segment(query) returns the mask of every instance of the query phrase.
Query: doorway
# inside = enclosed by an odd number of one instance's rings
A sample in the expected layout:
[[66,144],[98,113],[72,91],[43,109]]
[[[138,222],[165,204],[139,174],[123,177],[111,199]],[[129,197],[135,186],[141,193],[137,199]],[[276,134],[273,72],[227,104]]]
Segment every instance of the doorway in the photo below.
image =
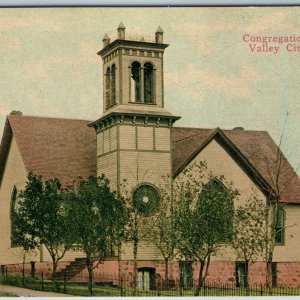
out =
[[179,262],[180,278],[180,286],[185,289],[187,289],[191,288],[193,284],[192,267],[192,262],[188,261],[181,261]]
[[138,268],[138,288],[142,290],[149,290],[154,288],[155,284],[155,268],[144,267],[142,268]]
[[247,278],[246,271],[246,262],[236,262],[236,287],[242,287],[240,288],[246,287]]

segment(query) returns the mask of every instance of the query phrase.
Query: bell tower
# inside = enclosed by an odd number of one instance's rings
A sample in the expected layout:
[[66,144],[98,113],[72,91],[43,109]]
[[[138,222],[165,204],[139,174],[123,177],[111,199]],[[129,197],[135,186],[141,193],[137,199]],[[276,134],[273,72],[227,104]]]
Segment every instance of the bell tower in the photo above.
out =
[[171,174],[171,128],[173,124],[179,117],[174,116],[164,109],[163,59],[164,51],[169,45],[163,43],[163,30],[159,26],[152,38],[144,36],[132,36],[127,34],[123,23],[119,23],[115,37],[105,34],[103,38],[103,48],[97,53],[102,57],[103,67],[103,115],[89,126],[94,126],[97,136],[97,175],[104,174],[110,181],[113,188],[119,191],[120,185],[125,178],[133,188],[145,185],[155,187],[164,175]]
[[120,110],[148,110],[151,106],[151,110],[156,111],[164,107],[163,86],[163,54],[168,45],[163,43],[163,31],[159,26],[156,32],[154,40],[147,41],[145,37],[126,36],[124,23],[120,23],[117,30],[117,37],[113,42],[106,33],[103,38],[103,49],[97,53],[102,57],[103,65],[103,113],[117,109]]

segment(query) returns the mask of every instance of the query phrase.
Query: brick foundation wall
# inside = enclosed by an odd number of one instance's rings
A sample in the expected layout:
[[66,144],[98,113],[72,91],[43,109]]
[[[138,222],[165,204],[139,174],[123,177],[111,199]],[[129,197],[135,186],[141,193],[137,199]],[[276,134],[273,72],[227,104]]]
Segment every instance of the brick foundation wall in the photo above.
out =
[[[30,263],[26,263],[24,264],[20,263],[20,264],[1,265],[1,273],[5,273],[7,269],[7,274],[13,275],[22,276],[23,272],[23,267],[24,269],[24,273],[27,277],[32,275],[31,274],[31,265]],[[48,280],[51,276],[52,272],[52,263],[50,262],[35,262],[35,276],[40,277],[43,273],[43,277]],[[57,271],[61,271],[60,270],[65,268],[70,262],[65,261],[63,262],[59,262],[57,267]]]
[[[219,284],[231,283],[231,284],[235,282],[235,262],[213,261],[212,261],[209,266],[208,273],[206,279],[207,282],[216,284],[221,283]],[[194,262],[192,266],[193,272],[193,279],[196,280],[198,279],[200,264],[199,262]],[[205,274],[205,268],[203,274]]]
[[300,286],[300,262],[286,262],[282,263],[277,263],[277,285],[280,286],[294,286],[292,287]]
[[[119,273],[129,282],[133,277],[133,269],[134,265],[133,261],[121,261],[119,268],[119,263],[116,257],[100,263],[94,270],[94,281],[106,282],[111,282],[117,285],[119,284]],[[221,284],[235,284],[236,280],[236,271],[235,262],[213,261],[210,264],[207,277],[206,282],[214,285]],[[277,286],[286,286],[293,287],[300,286],[300,262],[283,262],[277,264],[276,282]],[[248,281],[249,285],[264,285],[266,281],[266,262],[256,262],[254,263],[249,263],[249,274]],[[165,275],[165,265],[163,261],[137,261],[138,268],[151,268],[155,269],[155,279],[159,282],[163,282]],[[52,270],[52,262],[35,262],[35,277],[41,277],[42,272],[45,279],[50,278]],[[1,265],[1,272],[4,273],[7,267],[7,274],[10,274],[22,276],[23,268],[23,264]],[[169,279],[178,282],[180,277],[179,261],[169,262]],[[72,281],[87,281],[88,275],[87,269],[85,267],[81,272],[72,279]],[[198,278],[200,263],[195,261],[192,265],[192,274],[195,285]],[[31,276],[31,267],[30,263],[24,263],[24,272],[26,276]],[[58,267],[58,271],[63,269],[71,262],[59,262]]]

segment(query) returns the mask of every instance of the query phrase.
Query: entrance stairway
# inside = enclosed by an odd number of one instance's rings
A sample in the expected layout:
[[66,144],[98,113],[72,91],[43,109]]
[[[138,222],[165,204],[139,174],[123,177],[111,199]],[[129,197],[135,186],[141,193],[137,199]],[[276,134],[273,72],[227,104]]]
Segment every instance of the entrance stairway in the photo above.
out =
[[54,276],[55,280],[60,281],[68,281],[78,274],[82,271],[83,271],[86,266],[86,258],[75,258],[75,260],[73,261],[63,269],[59,270],[61,271],[56,272]]

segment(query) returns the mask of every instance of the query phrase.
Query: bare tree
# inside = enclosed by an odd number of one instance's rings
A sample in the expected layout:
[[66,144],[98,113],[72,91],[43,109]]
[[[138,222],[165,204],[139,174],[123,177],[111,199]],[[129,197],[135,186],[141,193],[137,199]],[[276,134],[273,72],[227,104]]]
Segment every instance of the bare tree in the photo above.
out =
[[174,257],[175,243],[174,229],[173,214],[172,186],[172,180],[170,176],[162,176],[162,181],[159,187],[160,193],[160,203],[158,208],[155,213],[152,217],[153,221],[153,227],[150,233],[150,240],[159,250],[164,259],[165,269],[164,279],[168,284],[169,276],[169,261]]
[[268,211],[269,209],[265,201],[259,199],[256,194],[252,194],[244,206],[239,206],[235,211],[234,217],[234,221],[232,245],[235,250],[238,259],[242,259],[245,263],[245,274],[244,283],[245,287],[248,287],[248,280],[249,262],[252,262],[263,255],[263,249],[265,241],[268,215]]
[[[281,233],[284,229],[282,216],[286,203],[289,201],[290,193],[295,187],[300,186],[299,178],[295,170],[291,166],[281,150],[283,141],[284,132],[284,128],[283,128],[278,146],[276,146],[276,151],[269,151],[269,153],[261,158],[260,163],[264,178],[260,176],[256,177],[259,186],[266,196],[269,208],[265,217],[266,225],[264,247],[264,255],[266,263],[266,282],[268,286],[272,286],[272,265],[275,247],[279,240]],[[274,143],[270,146],[274,149]]]

